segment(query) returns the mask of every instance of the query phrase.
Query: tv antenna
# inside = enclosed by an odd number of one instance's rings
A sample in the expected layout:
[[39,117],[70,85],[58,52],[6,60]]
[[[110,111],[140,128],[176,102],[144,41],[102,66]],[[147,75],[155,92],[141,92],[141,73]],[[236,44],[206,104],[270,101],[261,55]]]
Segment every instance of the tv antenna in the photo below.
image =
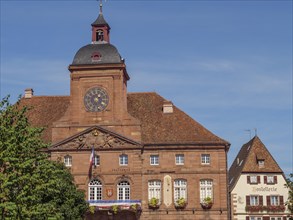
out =
[[251,129],[247,129],[243,131],[250,133],[249,134],[250,140],[251,138]]

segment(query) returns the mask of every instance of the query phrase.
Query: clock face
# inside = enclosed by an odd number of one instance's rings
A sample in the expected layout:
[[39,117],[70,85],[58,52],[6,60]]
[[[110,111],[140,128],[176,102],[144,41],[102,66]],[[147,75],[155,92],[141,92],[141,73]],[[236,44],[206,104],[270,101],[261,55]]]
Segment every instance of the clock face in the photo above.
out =
[[84,104],[87,110],[91,112],[100,112],[104,110],[105,110],[108,105],[109,101],[109,97],[107,93],[103,88],[99,87],[96,87],[89,89],[86,93],[84,97]]

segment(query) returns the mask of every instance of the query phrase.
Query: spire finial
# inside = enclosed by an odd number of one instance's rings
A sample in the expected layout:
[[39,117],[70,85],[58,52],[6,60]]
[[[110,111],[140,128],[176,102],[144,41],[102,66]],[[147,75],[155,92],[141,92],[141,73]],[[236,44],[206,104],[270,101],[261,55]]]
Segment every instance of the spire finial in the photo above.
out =
[[102,0],[100,0],[100,12],[98,13],[102,14],[102,9],[103,3],[102,5]]

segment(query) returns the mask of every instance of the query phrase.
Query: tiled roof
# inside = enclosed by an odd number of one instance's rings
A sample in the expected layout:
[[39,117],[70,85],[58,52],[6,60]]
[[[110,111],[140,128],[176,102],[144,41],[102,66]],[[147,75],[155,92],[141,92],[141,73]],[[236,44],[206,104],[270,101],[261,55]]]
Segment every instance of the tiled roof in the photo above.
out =
[[160,143],[192,143],[196,142],[198,143],[217,142],[223,144],[227,144],[229,143],[213,134],[197,122],[175,106],[173,108],[173,113],[163,113],[163,104],[166,100],[157,94],[155,93],[128,93],[128,112],[133,116],[141,121],[142,125],[142,139],[143,143],[153,144]]
[[70,97],[68,96],[35,96],[33,97],[28,99],[24,98],[21,99],[21,105],[30,107],[31,108],[28,112],[28,117],[32,125],[38,127],[44,127],[45,129],[42,136],[46,142],[51,142],[51,138],[52,128],[53,123],[61,118],[64,114],[69,105]]
[[[217,145],[217,144],[229,146],[230,144],[226,141],[216,136],[175,106],[173,113],[163,113],[163,104],[166,100],[157,94],[155,93],[128,93],[128,112],[134,117],[140,120],[142,128],[142,143],[147,144],[206,144]],[[21,102],[24,105],[33,106],[32,110],[29,112],[28,116],[32,124],[32,125],[46,128],[43,135],[44,139],[50,142],[53,123],[62,117],[69,105],[70,96],[53,97],[47,96],[35,96],[29,99],[23,98]]]
[[[256,136],[250,140],[250,141],[243,145],[235,159],[232,164],[229,170],[229,179],[230,191],[233,189],[238,179],[242,173],[283,173],[281,169],[268,150],[262,142],[258,136]],[[264,160],[264,166],[262,167],[258,165],[258,160]]]

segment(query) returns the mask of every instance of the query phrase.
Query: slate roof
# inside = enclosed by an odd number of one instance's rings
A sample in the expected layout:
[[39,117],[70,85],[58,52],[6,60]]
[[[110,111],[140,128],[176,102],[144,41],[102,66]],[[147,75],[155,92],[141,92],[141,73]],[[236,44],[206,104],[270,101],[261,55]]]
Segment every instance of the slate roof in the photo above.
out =
[[[142,128],[142,144],[185,144],[224,145],[228,147],[230,144],[226,141],[218,137],[212,133],[175,106],[174,107],[174,113],[163,113],[163,104],[166,100],[157,94],[155,93],[129,93],[127,97],[128,99],[128,112],[134,117],[140,120]],[[46,128],[43,136],[46,141],[51,142],[52,124],[63,116],[69,105],[69,96],[52,97],[48,96],[35,96],[30,99],[21,99],[21,105],[33,106],[33,109],[29,113],[28,117],[32,124],[32,125]]]
[[[75,55],[73,60],[72,65],[89,65],[94,64],[92,65],[101,64],[108,64],[119,63],[123,63],[123,62],[119,53],[115,46],[106,42],[100,42],[102,43],[90,44],[89,44],[79,49]],[[100,59],[96,60],[92,58],[95,54],[99,54],[100,58]]]
[[94,26],[101,26],[108,25],[106,26],[110,27],[108,23],[106,21],[103,16],[104,15],[100,13],[98,17],[91,25]]
[[[237,182],[237,181],[242,173],[283,173],[283,172],[268,150],[262,142],[258,136],[256,136],[250,140],[250,141],[243,145],[238,154],[234,160],[229,170],[229,181],[230,191],[232,191]],[[257,160],[264,160],[264,167],[259,167]]]

